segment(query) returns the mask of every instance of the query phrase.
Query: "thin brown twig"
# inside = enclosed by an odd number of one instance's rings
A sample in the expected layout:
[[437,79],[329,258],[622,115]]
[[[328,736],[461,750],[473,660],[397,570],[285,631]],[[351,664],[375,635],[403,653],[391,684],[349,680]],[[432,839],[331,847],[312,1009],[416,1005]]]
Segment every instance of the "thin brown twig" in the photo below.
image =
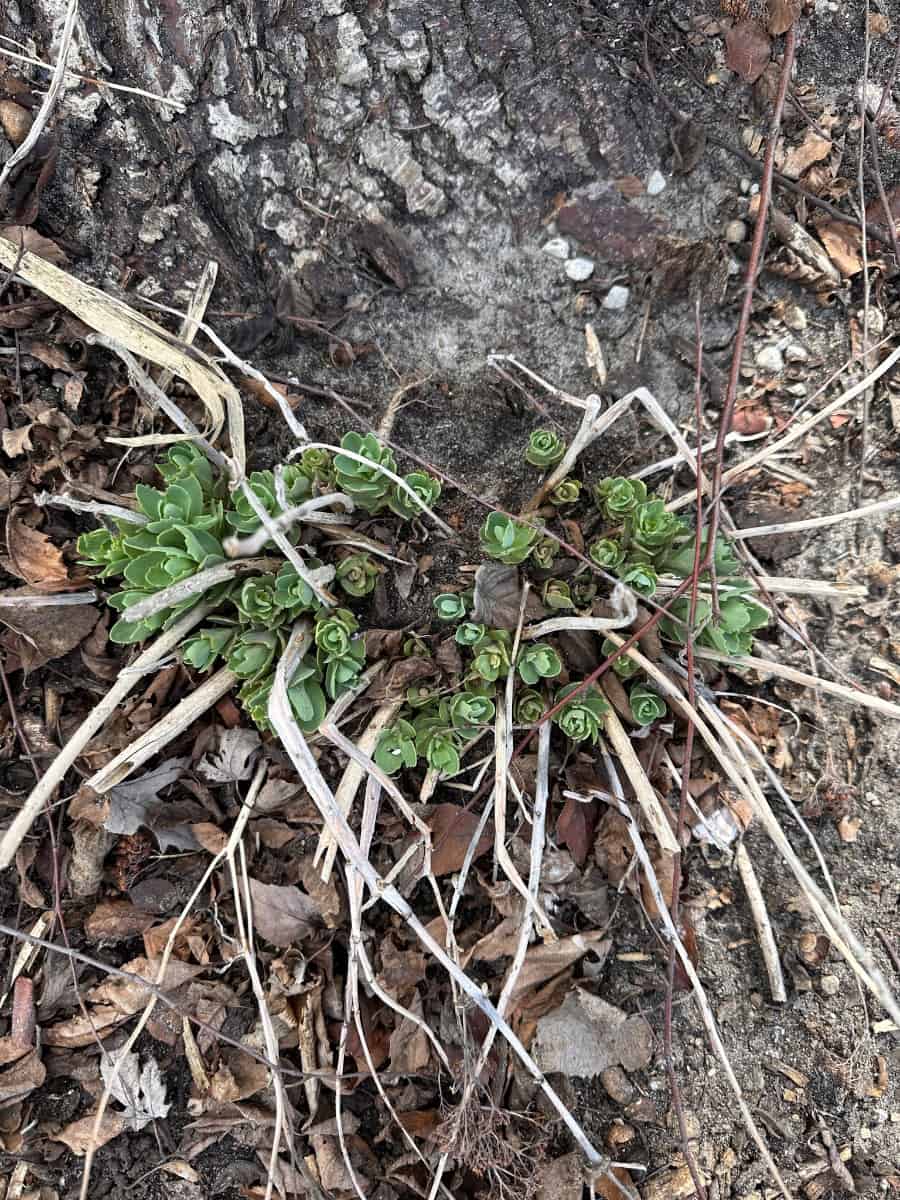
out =
[[779,85],[772,116],[764,160],[757,221],[755,226],[745,278],[744,298],[737,328],[725,397],[719,425],[715,455],[712,495],[710,506],[707,557],[711,558],[720,517],[720,503],[724,465],[725,439],[731,427],[736,403],[744,345],[752,313],[754,292],[767,230],[766,217],[771,203],[774,160],[796,45],[796,31],[793,25],[787,30]]

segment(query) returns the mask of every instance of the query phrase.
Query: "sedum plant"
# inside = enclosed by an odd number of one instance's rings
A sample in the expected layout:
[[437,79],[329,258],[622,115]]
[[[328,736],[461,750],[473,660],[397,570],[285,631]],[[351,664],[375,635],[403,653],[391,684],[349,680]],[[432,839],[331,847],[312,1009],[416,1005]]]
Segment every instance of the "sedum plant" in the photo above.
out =
[[539,530],[496,511],[489,514],[482,527],[480,534],[482,549],[491,557],[507,565],[519,565],[528,558],[540,534]]
[[629,706],[633,717],[640,726],[648,726],[665,715],[667,711],[667,706],[663,698],[655,691],[642,683],[638,682],[632,685],[629,694]]
[[418,757],[416,742],[416,731],[411,722],[400,718],[381,733],[373,755],[375,763],[388,774],[394,774],[402,769],[415,767]]
[[525,454],[526,461],[533,466],[543,469],[553,466],[561,460],[565,454],[566,444],[557,434],[550,430],[540,429],[531,433]]
[[543,679],[555,678],[561,674],[563,667],[562,661],[556,650],[550,644],[538,642],[523,649],[519,653],[516,666],[520,677],[528,686],[533,686]]
[[550,503],[558,507],[566,507],[578,502],[582,489],[581,481],[568,476],[558,484],[550,493],[548,498]]
[[345,592],[352,597],[360,598],[370,593],[374,590],[377,579],[380,573],[380,569],[366,553],[360,553],[347,556],[338,563],[335,574],[335,578]]
[[339,490],[349,496],[356,505],[368,512],[376,513],[388,505],[393,482],[384,472],[383,467],[396,474],[396,463],[390,450],[382,446],[373,434],[362,435],[351,431],[341,439],[341,448],[367,461],[361,462],[344,454],[336,454],[333,460],[334,481]]
[[454,593],[441,593],[434,598],[433,607],[439,620],[446,622],[455,622],[460,620],[466,615],[466,605],[464,600],[461,596]]
[[392,484],[387,499],[387,505],[396,515],[408,520],[419,515],[423,506],[433,507],[441,492],[441,485],[438,479],[424,472],[413,472],[403,477],[406,483],[422,503],[418,504],[410,495],[396,484]]
[[554,703],[566,701],[562,708],[552,718],[566,736],[575,742],[590,741],[592,745],[598,742],[602,718],[610,709],[606,701],[592,685],[579,691],[580,684],[574,683],[562,688],[557,692]]
[[[370,595],[383,568],[365,552],[333,551],[318,531],[296,524],[287,532],[309,569],[334,567],[334,590],[344,603],[325,605],[291,563],[274,557],[272,570],[234,578],[201,594],[212,613],[179,647],[185,665],[203,673],[224,662],[240,679],[239,699],[258,728],[268,731],[268,705],[277,666],[298,617],[309,623],[312,643],[288,684],[288,698],[299,727],[307,733],[318,728],[330,703],[357,683],[366,659],[365,641],[353,605]],[[429,631],[406,629],[398,655],[433,659],[433,674],[406,683],[397,718],[381,735],[373,754],[387,774],[423,766],[445,776],[457,774],[464,747],[492,725],[499,691],[512,689],[514,722],[530,727],[541,721],[551,706],[548,681],[566,680],[563,637],[523,643],[513,661],[511,631],[469,619],[474,593],[446,591],[433,598],[433,617],[445,627],[441,646]],[[201,599],[199,591],[138,621],[126,621],[122,612],[207,568],[227,563],[226,537],[258,530],[261,520],[242,489],[229,490],[199,449],[187,441],[173,445],[158,465],[163,487],[137,486],[134,520],[123,517],[78,538],[80,560],[120,586],[108,602],[120,614],[109,635],[116,643],[135,643],[167,627]],[[530,525],[494,510],[479,529],[484,554],[512,569],[525,564],[548,612],[586,611],[609,591],[590,562],[647,598],[655,593],[659,574],[690,577],[698,535],[639,480],[615,476],[583,489],[580,481],[567,477],[552,491],[545,519],[561,521],[569,544],[582,547],[585,535],[572,516],[587,494],[596,502],[586,563],[556,562],[565,549],[537,517]],[[413,496],[384,472],[397,473],[393,455],[371,434],[347,433],[337,454],[310,448],[282,471],[254,471],[247,480],[257,506],[270,516],[329,491],[342,491],[364,515],[380,513],[386,521],[407,521],[438,500],[442,485],[425,471],[414,471],[403,477]],[[732,655],[749,652],[754,633],[768,622],[767,610],[754,599],[728,540],[716,538],[714,560],[719,602],[714,613],[707,574],[696,607],[693,635],[698,642]],[[597,688],[568,683],[556,690],[554,724],[573,743],[597,744],[609,705]],[[600,651],[629,688],[628,700],[635,723],[646,727],[666,716],[666,704],[634,662],[606,638]],[[539,429],[529,441],[529,461],[545,469],[560,460],[566,447],[554,433]],[[683,645],[688,635],[689,600],[682,595],[658,625],[662,638]]]

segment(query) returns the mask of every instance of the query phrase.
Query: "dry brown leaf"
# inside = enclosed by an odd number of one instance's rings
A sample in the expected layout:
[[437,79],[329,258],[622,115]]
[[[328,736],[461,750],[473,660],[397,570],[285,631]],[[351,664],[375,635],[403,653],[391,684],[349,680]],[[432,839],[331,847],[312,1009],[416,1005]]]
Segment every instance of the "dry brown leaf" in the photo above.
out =
[[589,1078],[598,1075],[609,1067],[619,1065],[630,1071],[644,1069],[652,1059],[653,1035],[650,1025],[642,1016],[631,1016],[597,996],[577,989],[568,996],[560,1008],[539,1020],[532,1049],[535,1060],[544,1072],[559,1071],[567,1075]]
[[130,899],[114,899],[101,902],[85,920],[84,931],[89,940],[96,942],[128,940],[141,934],[151,926],[156,918],[151,914],[138,910]]
[[107,1108],[101,1121],[96,1140],[93,1136],[93,1130],[96,1117],[96,1113],[91,1113],[67,1125],[58,1133],[52,1136],[53,1140],[63,1142],[76,1156],[83,1156],[90,1147],[99,1148],[121,1134],[125,1129],[126,1123],[123,1116]]
[[568,848],[575,862],[579,867],[583,867],[592,848],[599,809],[598,801],[581,802],[569,796],[566,801],[557,821],[556,834],[559,841]]
[[63,590],[70,586],[68,574],[61,552],[46,535],[31,527],[10,512],[6,526],[6,536],[10,572],[42,592],[51,592]]
[[810,128],[799,146],[791,148],[785,156],[780,168],[782,173],[790,179],[799,179],[809,167],[827,158],[831,152],[834,143],[828,138],[822,137]]
[[664,1171],[647,1180],[643,1188],[643,1193],[644,1200],[687,1200],[695,1194],[695,1189],[689,1166],[686,1165]]
[[526,955],[523,967],[509,1001],[511,1012],[529,992],[568,969],[588,953],[594,953],[603,960],[611,948],[611,941],[599,932],[592,933],[577,934],[548,945],[539,945],[531,947]]
[[[431,830],[433,851],[431,865],[433,874],[438,877],[452,873],[460,869],[465,859],[468,848],[479,823],[479,816],[455,804],[446,803],[435,806],[427,821]],[[476,859],[491,846],[494,837],[489,824],[478,842],[474,855]]]
[[46,1076],[46,1070],[41,1060],[37,1049],[32,1049],[14,1062],[0,1074],[0,1105],[6,1106],[23,1098],[44,1083]]
[[426,957],[416,944],[406,947],[399,948],[390,934],[379,943],[379,967],[377,978],[379,985],[392,996],[403,1001],[425,977],[427,965]]
[[224,1046],[222,1053],[222,1061],[211,1081],[211,1094],[213,1099],[221,1101],[242,1101],[260,1092],[267,1086],[269,1079],[269,1072],[265,1064],[234,1047]]
[[844,223],[836,221],[829,221],[821,224],[816,228],[816,233],[824,245],[832,262],[844,278],[849,278],[862,271],[862,260],[860,254],[860,231]]
[[769,63],[771,52],[771,42],[767,32],[754,20],[743,20],[731,27],[726,34],[726,65],[746,82],[752,84],[758,79]]
[[[409,1018],[403,1018],[391,1035],[389,1045],[390,1059],[389,1070],[400,1075],[409,1075],[424,1071],[428,1067],[431,1052],[428,1039],[419,1024]],[[422,999],[417,991],[407,1006],[410,1012],[421,1020],[423,1016]]]
[[91,632],[97,621],[97,609],[90,605],[37,607],[28,603],[28,597],[41,592],[41,588],[24,587],[0,593],[5,599],[18,601],[14,605],[6,604],[0,609],[0,623],[8,628],[0,637],[0,643],[6,655],[5,664],[7,673],[21,668],[28,672],[68,653],[80,644]]
[[30,423],[13,429],[3,429],[2,434],[2,446],[4,453],[10,457],[14,457],[33,450],[30,434],[34,423]]
[[20,225],[7,225],[0,228],[0,234],[12,242],[17,249],[21,246],[27,251],[57,266],[65,266],[69,261],[66,255],[56,243],[38,233],[32,228]]
[[774,36],[779,36],[785,33],[799,17],[801,8],[801,0],[768,0],[768,32]]
[[468,953],[464,963],[470,961],[494,961],[502,957],[513,956],[518,943],[521,929],[521,916],[509,916],[500,921],[490,932],[480,938]]
[[201,847],[208,852],[214,855],[222,852],[227,845],[228,837],[217,825],[209,822],[202,822],[191,824],[190,830]]
[[251,878],[249,881],[253,913],[253,925],[259,935],[276,946],[288,947],[312,935],[321,922],[319,911],[314,901],[294,886],[269,885]]

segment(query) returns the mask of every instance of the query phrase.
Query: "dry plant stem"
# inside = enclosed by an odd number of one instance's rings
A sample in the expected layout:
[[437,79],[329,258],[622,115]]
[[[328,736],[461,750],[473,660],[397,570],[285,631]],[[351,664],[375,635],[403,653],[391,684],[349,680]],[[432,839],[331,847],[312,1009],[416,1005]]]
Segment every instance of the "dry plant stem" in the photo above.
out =
[[[263,1054],[215,1028],[178,1005],[160,988],[153,983],[132,972],[128,972],[71,948],[48,940],[34,932],[28,932],[0,923],[0,935],[6,935],[23,944],[23,949],[16,961],[26,962],[40,950],[58,954],[75,962],[79,962],[105,975],[119,978],[148,992],[164,1007],[183,1020],[188,1021],[202,1031],[250,1057],[271,1069],[278,1065]],[[284,1068],[286,1074],[302,1079],[308,1074],[291,1068]],[[330,1078],[331,1072],[322,1071],[317,1074]],[[41,921],[35,923],[34,930],[42,926]]]
[[[851,967],[896,1022],[900,1025],[900,1008],[877,966],[841,914],[821,891],[799,859],[774,815],[745,757],[714,706],[698,693],[696,709],[692,706],[668,674],[638,651],[628,648],[625,652],[648,674],[675,710],[691,721],[714,757],[742,796],[746,799],[805,891],[810,903],[825,931],[844,956]],[[624,647],[623,639],[612,633],[610,639]],[[699,714],[705,713],[710,723]]]
[[[138,88],[112,82],[81,74],[66,67],[65,75],[97,87],[101,90],[106,88],[150,100],[173,109],[180,113],[186,112],[186,106],[181,102]],[[53,65],[37,57],[19,53],[0,47],[0,57],[53,71]],[[11,39],[3,37],[2,40],[21,45]]]
[[491,1023],[496,1023],[500,1031],[527,1071],[540,1085],[547,1099],[556,1111],[591,1164],[602,1167],[606,1160],[593,1146],[584,1131],[546,1080],[518,1037],[483,994],[480,987],[465,974],[421,922],[399,891],[391,885],[387,885],[363,853],[352,830],[337,805],[333,794],[293,717],[287,695],[287,684],[310,637],[308,626],[300,622],[292,635],[285,653],[279,663],[269,702],[268,717],[326,824],[330,827],[344,856],[365,881],[373,896],[378,896],[407,923],[411,930]]
[[[674,1063],[672,1026],[675,980],[675,946],[670,943],[667,967],[667,983],[664,1007],[664,1048],[667,1076],[678,1123],[681,1145],[697,1196],[702,1200],[707,1200],[706,1190],[691,1146],[681,1091]],[[690,788],[695,726],[688,720],[686,733],[676,832],[677,851],[672,859],[672,893],[670,916],[673,928],[679,928],[682,878],[682,846],[686,830],[686,816],[691,797]],[[689,702],[693,705],[695,697],[694,650],[702,545],[699,535],[695,540],[690,586],[686,650]],[[698,432],[702,429],[702,386],[703,342],[699,296],[695,303],[695,367],[694,414]],[[702,453],[699,436],[694,467],[696,487],[696,523],[698,531],[702,528],[703,499]]]
[[401,406],[400,402],[407,393],[420,387],[434,377],[435,371],[421,378],[414,380],[396,390],[390,397],[377,433],[379,440],[383,441],[390,437],[396,418]]
[[98,793],[105,793],[125,779],[174,739],[185,731],[191,723],[215,704],[238,683],[238,676],[227,667],[223,667],[181,701],[163,718],[123,750],[110,762],[88,780],[85,785]]
[[[155,981],[157,988],[161,987],[177,936],[191,910],[218,866],[228,855],[229,849],[242,834],[250,815],[267,770],[267,765],[261,762],[249,787],[245,803],[241,806],[228,845],[212,859],[177,918],[167,938],[160,960]],[[87,1149],[81,1184],[81,1200],[87,1200],[94,1151],[105,1111],[114,1085],[126,1057],[130,1052],[151,1017],[159,997],[153,993],[149,999],[135,1027],[121,1049],[115,1052],[112,1073],[106,1083],[98,1105],[92,1130],[92,1143]],[[277,1054],[271,1058],[277,1062]]]
[[128,673],[121,673],[108,693],[91,711],[47,769],[0,841],[0,869],[8,867],[26,834],[90,739],[97,733],[137,683],[141,676],[154,669],[209,612],[209,608],[201,604],[184,616],[170,629],[159,636],[135,661]]
[[[531,838],[528,889],[536,904],[538,897],[545,840],[546,818],[549,796],[549,759],[551,726],[545,724],[539,732],[537,767]],[[524,908],[518,943],[497,1003],[497,1011],[504,1016],[523,965],[534,925],[534,915],[527,904]],[[492,1025],[484,1040],[470,1086],[474,1086],[484,1068],[496,1035],[496,1026]]]
[[619,609],[621,615],[610,618],[584,617],[555,617],[527,627],[522,631],[522,637],[527,640],[538,639],[553,633],[565,631],[587,631],[597,633],[602,633],[627,627],[636,619],[637,605],[633,591],[620,586],[611,597],[612,606]]
[[833,695],[854,705],[873,710],[896,720],[900,718],[900,706],[867,692],[851,688],[796,669],[776,661],[750,656],[734,657],[706,647],[702,647],[695,650],[697,657],[729,666],[734,671],[750,669],[786,680],[814,690]]
[[245,498],[264,529],[268,532],[270,540],[274,542],[294,568],[299,576],[313,591],[322,604],[330,608],[337,604],[336,598],[325,588],[324,583],[334,577],[334,567],[329,567],[310,569],[304,563],[298,552],[286,536],[278,527],[250,486],[246,479],[242,479],[239,486]]
[[[860,243],[863,289],[862,334],[862,369],[864,374],[868,366],[869,342],[870,300],[871,293],[868,244],[867,207],[865,193],[865,153],[868,128],[867,119],[868,87],[871,44],[869,25],[869,0],[865,0],[864,25],[863,36],[864,42],[863,73],[859,104],[859,142],[857,160],[857,180],[861,235]],[[871,389],[865,389],[862,399],[861,441],[857,493],[858,497],[862,498],[864,486],[863,474],[868,453]],[[891,231],[894,232],[894,220],[887,206],[885,211]]]
[[35,494],[34,503],[39,506],[59,507],[72,511],[85,513],[135,525],[144,525],[149,521],[149,517],[139,511],[120,506],[92,501],[82,501],[64,493],[56,494],[43,491]]
[[[245,964],[260,1017],[267,1054],[277,1065],[279,1056],[279,1044],[269,1012],[264,988],[257,968],[253,937],[252,904],[243,841],[231,834],[227,856],[232,884],[236,923]],[[272,1073],[272,1082],[275,1099],[275,1116],[272,1145],[267,1173],[264,1200],[271,1200],[282,1134],[286,1123],[287,1105],[283,1078],[279,1066]],[[317,1187],[304,1162],[300,1170],[308,1189]],[[240,885],[235,860],[235,850],[240,854],[242,890]],[[243,907],[240,901],[243,893]]]
[[[728,724],[713,704],[701,697],[699,703],[733,760],[742,762],[746,771],[746,788],[744,793],[779,851],[788,863],[804,890],[810,905],[828,936],[849,964],[859,982],[869,989],[896,1022],[900,1016],[900,1008],[877,964],[845,920],[837,902],[831,903],[801,864],[768,803]],[[833,885],[826,869],[825,876],[834,895]],[[775,790],[784,795],[779,785]],[[796,820],[796,810],[790,805]]]
[[647,822],[662,850],[673,855],[678,854],[680,848],[660,800],[652,786],[635,752],[631,741],[615,711],[611,707],[603,718],[604,731],[623,768],[635,792],[636,799]]
[[495,773],[493,799],[494,803],[494,850],[496,862],[510,883],[523,899],[527,909],[532,915],[545,942],[555,942],[557,938],[549,919],[536,898],[525,884],[506,847],[506,814],[508,791],[508,768],[512,750],[510,733],[505,705],[497,703],[495,722]]
[[263,558],[243,559],[210,567],[155,593],[124,610],[121,617],[128,621],[137,622],[175,606],[192,597],[201,594],[222,583],[226,583],[241,575],[270,572],[279,568],[281,564],[281,559]]
[[[205,264],[196,288],[188,303],[185,316],[180,327],[178,336],[185,345],[192,344],[199,330],[199,323],[204,317],[216,283],[218,274],[218,262],[211,260]],[[162,392],[167,393],[174,380],[171,370],[165,369],[160,374],[157,381],[158,386]]]
[[[412,500],[421,511],[427,515],[446,536],[455,539],[457,535],[429,506],[425,504],[417,494],[401,476],[379,464],[374,464],[370,459],[351,451],[329,443],[309,442],[302,447],[303,451],[310,449],[324,449],[336,454],[341,455],[370,468],[377,465],[379,471],[401,489],[408,499]],[[290,457],[294,457],[297,452],[295,450]]]
[[0,596],[0,608],[14,608],[71,607],[89,604],[97,601],[97,593],[93,591],[74,593],[46,594]]
[[[314,514],[338,504],[342,506],[346,513],[352,513],[355,507],[351,499],[342,493],[338,492],[321,496],[285,510],[272,519],[273,526],[280,531],[285,532],[296,523],[306,521]],[[222,542],[227,557],[234,558],[258,554],[270,539],[270,534],[264,527],[244,537],[230,536]],[[338,515],[328,513],[319,517],[323,524],[325,516],[333,517],[337,520],[341,519]]]
[[900,497],[892,498],[838,513],[804,520],[740,529],[729,532],[729,538],[738,540],[825,527],[847,521],[853,521],[883,513],[894,511],[900,507]]
[[27,159],[36,145],[51,116],[66,75],[66,64],[76,21],[78,14],[78,0],[69,0],[61,33],[57,60],[54,66],[50,83],[40,108],[26,137],[22,143],[6,161],[0,174],[0,189],[4,188],[16,166]]
[[[863,378],[844,391],[839,396],[798,424],[793,426],[781,437],[724,472],[721,481],[723,487],[751,468],[782,452],[789,446],[804,438],[812,428],[846,406],[875,382],[890,371],[900,359],[900,347],[896,347],[887,357]],[[688,492],[666,505],[669,510],[675,511],[693,502],[694,492]]]
[[[611,779],[616,795],[614,804],[627,822],[633,847],[639,859],[662,921],[665,935],[674,947],[693,990],[695,999],[710,1043],[723,1068],[739,1107],[744,1124],[756,1145],[773,1179],[786,1200],[793,1200],[792,1194],[783,1179],[772,1157],[766,1142],[754,1120],[719,1034],[715,1019],[699,977],[672,920],[649,856],[633,816],[621,796],[621,785],[616,789],[615,778],[614,772]],[[608,769],[612,765],[607,758]]]
[[[755,591],[804,596],[826,599],[862,600],[869,596],[869,590],[866,585],[822,580],[756,575],[755,572],[750,581]],[[664,593],[683,584],[684,580],[678,577],[660,576],[658,580],[658,593]],[[709,591],[709,585],[700,584],[700,592]]]
[[744,843],[741,841],[734,856],[748,899],[769,981],[772,1001],[778,1003],[787,1003],[787,994],[777,946],[758,878]]
[[720,504],[723,487],[724,451],[725,439],[731,428],[737,397],[744,346],[752,312],[754,292],[766,233],[767,215],[771,201],[774,161],[787,90],[794,59],[796,43],[796,29],[792,24],[786,33],[780,77],[766,147],[759,197],[758,215],[751,244],[746,275],[744,299],[735,336],[732,359],[718,432],[714,468],[712,498],[710,504],[708,542],[710,550],[714,545],[720,517]]
[[[371,758],[382,732],[393,720],[403,703],[402,699],[395,699],[381,704],[356,743],[357,749],[364,755]],[[345,816],[349,814],[355,797],[361,784],[368,774],[366,765],[354,756],[348,761],[334,797]],[[330,879],[336,855],[337,845],[326,826],[322,829],[313,860],[313,865],[317,867],[322,860],[321,877],[327,883]],[[331,737],[332,731],[336,732],[336,726],[319,727],[326,737]]]
[[124,303],[86,284],[75,276],[27,251],[23,253],[5,237],[0,237],[0,264],[15,271],[18,278],[39,290],[78,317],[94,331],[113,338],[138,358],[146,358],[161,367],[170,369],[192,387],[209,411],[217,433],[224,427],[227,412],[232,433],[231,440],[232,452],[243,470],[243,411],[239,394],[214,363],[194,348],[188,354],[166,330]]

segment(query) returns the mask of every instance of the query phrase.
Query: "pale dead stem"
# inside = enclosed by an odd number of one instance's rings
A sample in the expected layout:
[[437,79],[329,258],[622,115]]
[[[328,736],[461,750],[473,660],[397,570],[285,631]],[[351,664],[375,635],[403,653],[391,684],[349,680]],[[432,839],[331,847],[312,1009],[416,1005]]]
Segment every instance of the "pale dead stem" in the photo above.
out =
[[37,816],[49,801],[69,770],[91,738],[97,734],[143,675],[155,669],[160,661],[168,656],[190,631],[207,616],[210,610],[201,603],[184,616],[170,629],[159,636],[135,661],[130,671],[121,673],[108,692],[88,714],[54,759],[17,814],[0,841],[0,869],[8,867],[21,843]]
[[735,854],[735,859],[748,899],[769,981],[772,1001],[778,1003],[786,1003],[787,994],[777,946],[759,881],[744,842],[740,841]]
[[284,655],[278,665],[269,703],[268,717],[325,822],[329,827],[347,861],[365,883],[373,897],[378,897],[403,919],[421,943],[439,962],[465,994],[498,1029],[558,1114],[590,1163],[599,1169],[606,1169],[606,1160],[592,1145],[581,1127],[548,1082],[508,1023],[423,924],[397,889],[382,878],[368,859],[337,803],[292,715],[287,695],[287,683],[299,659],[298,651],[304,639],[302,623],[292,636]]
[[66,75],[66,64],[78,14],[78,0],[69,0],[60,37],[57,60],[52,70],[51,80],[39,110],[25,139],[6,161],[0,173],[0,191],[5,187],[15,167],[20,163],[26,161],[36,145],[52,114]]
[[[66,67],[65,75],[100,88],[132,95],[153,101],[165,107],[169,107],[180,113],[186,112],[186,106],[181,102],[140,88],[116,83],[79,73]],[[53,71],[54,65],[32,55],[16,52],[0,46],[0,57]],[[0,40],[9,42],[14,45],[23,45],[23,44],[0,34]]]
[[[900,1008],[880,970],[840,913],[823,894],[797,856],[770,807],[746,758],[714,705],[699,692],[697,708],[692,707],[669,674],[632,647],[624,652],[642,667],[675,710],[693,722],[697,731],[736,789],[743,796],[796,877],[825,931],[844,957],[854,972],[895,1020],[900,1024]],[[612,632],[609,636],[620,647],[625,640]]]
[[[629,835],[644,872],[667,937],[674,946],[682,966],[691,984],[697,1006],[711,1045],[722,1066],[738,1104],[745,1126],[753,1139],[769,1171],[786,1200],[792,1200],[792,1195],[781,1175],[764,1138],[755,1122],[722,1041],[710,1006],[698,974],[673,922],[651,861],[633,816],[625,801],[623,791],[611,757],[604,752],[604,761],[614,796],[613,803],[628,824]],[[599,792],[596,797],[610,803],[609,798]]]

